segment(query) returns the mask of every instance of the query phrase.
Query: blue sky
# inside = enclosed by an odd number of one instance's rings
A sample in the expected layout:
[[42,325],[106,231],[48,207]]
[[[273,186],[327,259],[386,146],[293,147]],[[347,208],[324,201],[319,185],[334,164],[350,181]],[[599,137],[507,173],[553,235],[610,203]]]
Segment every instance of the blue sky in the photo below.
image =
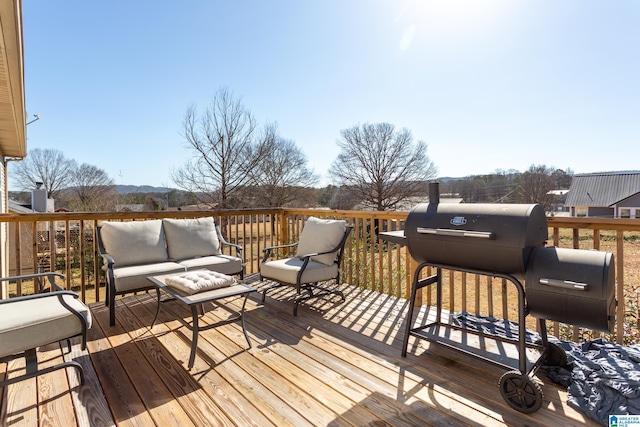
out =
[[276,122],[283,137],[295,140],[324,184],[331,182],[325,174],[338,153],[337,141],[341,130],[358,124],[385,122],[410,129],[415,139],[427,142],[427,154],[439,169],[439,176],[465,176],[512,169],[523,171],[536,163],[580,173],[640,169],[640,1],[549,0],[471,0],[465,1],[351,0],[196,1],[140,0],[85,1],[23,0],[23,15],[27,112],[31,120],[36,113],[42,118],[28,126],[28,148],[54,148],[80,163],[88,163],[104,169],[117,184],[173,186],[169,171],[181,167],[189,155],[180,132],[187,107],[193,103],[203,110],[220,87],[228,87],[255,116],[260,124]]

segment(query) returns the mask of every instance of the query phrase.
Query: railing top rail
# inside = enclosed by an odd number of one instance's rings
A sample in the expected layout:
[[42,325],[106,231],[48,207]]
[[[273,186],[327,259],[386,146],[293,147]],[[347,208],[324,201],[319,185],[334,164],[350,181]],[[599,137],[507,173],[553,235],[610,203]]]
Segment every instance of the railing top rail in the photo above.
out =
[[605,230],[628,231],[640,231],[640,220],[628,218],[612,218],[578,217],[558,217],[552,216],[547,218],[548,226],[553,227],[581,229]]
[[170,217],[177,218],[195,218],[205,216],[212,216],[225,215],[223,216],[266,214],[282,212],[284,210],[278,208],[260,209],[260,210],[248,208],[246,209],[224,210],[197,210],[181,211],[177,210],[130,212],[67,212],[45,213],[2,214],[0,214],[0,222],[44,221],[87,220],[98,220],[106,218],[113,219],[137,219],[160,218]]
[[[410,212],[404,211],[372,211],[350,210],[310,209],[271,208],[246,208],[244,209],[222,210],[208,210],[180,211],[176,210],[162,211],[127,212],[77,212],[0,214],[0,222],[64,221],[69,220],[74,220],[135,219],[162,218],[166,217],[181,218],[195,218],[205,216],[231,216],[280,214],[328,217],[365,218],[374,218],[396,220],[404,220]],[[549,227],[601,230],[640,231],[640,219],[621,218],[568,217],[550,216],[547,218]]]

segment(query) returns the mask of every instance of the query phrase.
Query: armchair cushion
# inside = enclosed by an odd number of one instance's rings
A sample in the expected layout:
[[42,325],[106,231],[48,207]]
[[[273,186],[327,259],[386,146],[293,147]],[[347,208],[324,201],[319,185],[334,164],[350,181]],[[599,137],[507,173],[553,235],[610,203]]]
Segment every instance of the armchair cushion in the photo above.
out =
[[[337,247],[341,242],[346,230],[346,221],[342,220],[333,220],[321,219],[314,217],[309,217],[305,223],[299,239],[296,256],[298,257],[309,254],[325,252]],[[327,254],[314,256],[310,258],[317,262],[327,265],[333,265],[336,259],[336,252]]]
[[212,217],[203,217],[205,218],[187,219],[172,219],[166,218],[162,220],[167,241],[168,253],[170,259],[175,260],[181,260],[204,256],[216,255],[220,254],[220,243],[217,234],[214,221]]
[[63,299],[64,303],[80,314],[86,319],[88,329],[91,325],[91,315],[87,306],[70,294],[62,295],[55,292],[45,297],[37,298],[22,298],[2,304],[0,314],[0,358],[20,353],[24,351],[81,334],[83,330],[81,320],[60,303],[59,296]]
[[117,222],[103,222],[101,228],[101,236],[106,252],[113,257],[116,266],[134,265],[161,262],[166,262],[168,258],[165,242],[164,233],[162,229],[162,220],[149,220],[145,221]]
[[[284,259],[271,261],[260,264],[260,274],[264,277],[283,283],[293,284],[297,284],[297,277],[298,273],[302,267],[304,261],[299,258]],[[328,266],[319,262],[309,261],[307,266],[301,277],[301,283],[311,283],[324,281],[334,279],[338,274],[338,265],[334,263]]]

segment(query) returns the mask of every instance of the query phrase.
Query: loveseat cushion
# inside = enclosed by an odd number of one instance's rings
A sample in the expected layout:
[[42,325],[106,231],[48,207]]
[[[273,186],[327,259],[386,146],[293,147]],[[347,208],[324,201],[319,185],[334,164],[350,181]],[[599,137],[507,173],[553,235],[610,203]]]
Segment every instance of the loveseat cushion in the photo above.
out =
[[243,269],[242,259],[227,255],[217,255],[213,256],[201,257],[179,261],[179,264],[183,266],[188,270],[201,269],[206,269],[229,275],[233,275],[241,273]]
[[[74,314],[63,306],[59,300],[59,294],[53,293],[45,297],[11,302],[0,305],[0,357],[21,353],[27,350],[75,336],[82,333],[82,323]],[[87,327],[91,327],[91,315],[89,309],[78,299],[68,294],[62,296],[63,301],[83,316],[87,322]]]
[[162,220],[166,238],[169,258],[173,260],[179,260],[220,254],[220,244],[215,227],[214,221],[212,217],[202,217],[204,218],[186,219],[174,219],[166,218]]
[[113,257],[116,266],[121,266],[163,262],[168,261],[168,256],[165,244],[164,233],[162,227],[162,220],[147,220],[143,221],[117,222],[102,222],[100,234],[106,252]]
[[116,292],[120,293],[142,289],[148,289],[154,286],[147,277],[157,275],[173,273],[185,272],[186,268],[179,264],[172,262],[163,262],[161,263],[147,264],[131,266],[117,267],[113,269],[114,281]]
[[[321,219],[314,217],[309,217],[305,223],[302,232],[300,236],[296,255],[297,257],[313,253],[318,253],[327,251],[337,247],[340,243],[346,230],[346,221],[342,220],[335,220]],[[311,259],[326,265],[332,265],[336,258],[336,252],[311,257]]]

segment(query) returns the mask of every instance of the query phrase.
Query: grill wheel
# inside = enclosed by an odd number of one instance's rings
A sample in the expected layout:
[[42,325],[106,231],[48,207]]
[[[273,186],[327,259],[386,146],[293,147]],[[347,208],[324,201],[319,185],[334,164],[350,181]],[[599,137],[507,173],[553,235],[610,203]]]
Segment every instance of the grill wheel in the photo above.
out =
[[499,381],[499,389],[504,400],[514,409],[520,412],[529,414],[535,412],[542,406],[543,396],[542,390],[539,384],[532,380],[526,375],[521,374],[519,370],[504,372]]
[[557,344],[550,342],[547,343],[548,347],[547,352],[545,356],[544,362],[547,366],[562,367],[566,366],[568,362],[565,350]]

